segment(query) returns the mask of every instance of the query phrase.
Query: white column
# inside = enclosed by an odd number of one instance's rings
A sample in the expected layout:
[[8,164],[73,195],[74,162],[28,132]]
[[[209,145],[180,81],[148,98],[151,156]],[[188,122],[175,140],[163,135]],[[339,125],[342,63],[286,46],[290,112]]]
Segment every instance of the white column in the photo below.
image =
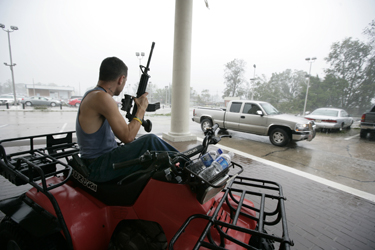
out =
[[190,86],[191,62],[191,45],[192,23],[192,12],[193,0],[176,0],[175,13],[174,47],[173,60],[172,94],[171,115],[171,131],[167,133],[163,133],[163,138],[172,141],[187,141],[196,140],[196,136],[192,135],[189,131],[189,122]]

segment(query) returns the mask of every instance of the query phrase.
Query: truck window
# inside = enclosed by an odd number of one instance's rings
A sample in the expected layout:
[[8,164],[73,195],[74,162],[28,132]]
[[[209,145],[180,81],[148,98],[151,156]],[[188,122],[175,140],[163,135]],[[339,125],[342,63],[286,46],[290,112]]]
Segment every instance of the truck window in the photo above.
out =
[[256,112],[259,110],[261,110],[258,105],[249,103],[246,103],[245,105],[242,113],[249,114],[257,114]]
[[247,112],[251,109],[252,105],[251,103],[245,103],[244,108],[242,113],[249,113]]
[[230,112],[237,113],[239,113],[241,108],[242,104],[241,102],[232,102],[230,109]]

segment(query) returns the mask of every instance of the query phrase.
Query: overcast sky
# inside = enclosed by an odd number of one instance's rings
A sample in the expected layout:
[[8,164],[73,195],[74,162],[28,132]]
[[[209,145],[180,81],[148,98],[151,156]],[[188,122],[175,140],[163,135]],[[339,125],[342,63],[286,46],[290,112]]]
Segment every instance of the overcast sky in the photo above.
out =
[[[15,83],[53,83],[63,86],[74,86],[78,95],[80,86],[81,94],[88,88],[97,84],[100,61],[109,56],[117,56],[129,66],[128,84],[134,84],[139,80],[138,59],[135,52],[146,52],[141,64],[145,65],[152,41],[156,43],[151,64],[150,81],[161,88],[172,83],[174,16],[175,0],[169,0],[48,0],[0,0],[0,21],[8,30],[10,26],[17,26],[20,30],[10,33],[14,67]],[[208,0],[210,9],[206,8],[204,0],[194,0],[193,13],[191,86],[200,93],[204,89],[209,89],[212,94],[222,95],[224,87],[224,65],[236,58],[246,61],[246,80],[253,77],[255,63],[257,76],[264,75],[269,79],[273,73],[280,73],[287,69],[308,71],[310,65],[305,61],[305,57],[318,57],[312,68],[312,75],[324,76],[323,69],[328,67],[324,59],[328,54],[333,43],[341,41],[348,37],[366,41],[363,31],[375,17],[375,0]],[[7,33],[0,31],[0,84],[11,79],[11,70],[2,62],[10,63]]]

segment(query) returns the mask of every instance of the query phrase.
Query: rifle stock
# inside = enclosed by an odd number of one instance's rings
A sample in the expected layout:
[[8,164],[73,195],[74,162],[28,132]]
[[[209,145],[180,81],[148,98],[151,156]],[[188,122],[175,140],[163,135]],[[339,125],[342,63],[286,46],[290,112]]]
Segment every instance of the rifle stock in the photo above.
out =
[[[146,67],[141,65],[140,64],[140,69],[142,73],[136,95],[137,99],[138,98],[143,95],[146,91],[148,81],[150,77],[148,74],[150,64],[153,51],[155,44],[155,42],[153,42],[151,48],[151,49],[147,63]],[[137,111],[137,107],[134,103],[134,97],[133,97],[129,95],[125,94],[123,99],[122,100],[122,106],[121,110],[124,110],[126,113],[126,118],[128,118],[129,123],[135,116]],[[152,124],[150,120],[146,120],[142,119],[142,125],[144,128],[146,132],[150,132],[152,129]],[[146,111],[151,112],[153,112],[160,108],[160,103],[158,102],[159,103],[149,104],[146,110]],[[133,107],[132,112],[130,112],[131,108],[132,107]]]

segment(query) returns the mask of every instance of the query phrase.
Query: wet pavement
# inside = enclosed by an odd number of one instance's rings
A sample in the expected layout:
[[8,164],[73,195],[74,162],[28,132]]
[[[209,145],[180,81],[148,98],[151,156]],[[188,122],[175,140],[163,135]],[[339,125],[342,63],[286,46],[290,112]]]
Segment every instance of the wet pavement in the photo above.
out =
[[[331,185],[325,185],[310,178],[306,178],[261,162],[244,157],[236,153],[234,160],[245,168],[243,175],[247,177],[274,181],[282,185],[284,194],[287,199],[285,203],[288,222],[289,233],[295,244],[292,249],[350,249],[354,250],[358,249],[365,250],[375,249],[375,202],[371,201],[332,187]],[[196,142],[170,143],[181,151],[186,150],[200,143]],[[274,232],[269,229],[268,233]]]
[[[283,187],[287,201],[285,202],[290,236],[296,245],[291,249],[375,249],[375,201],[371,195],[366,196],[356,195],[353,190],[367,191],[370,195],[375,193],[374,182],[374,141],[357,139],[354,134],[358,130],[352,129],[354,133],[347,136],[321,133],[311,142],[300,142],[289,145],[285,148],[272,147],[265,137],[255,136],[242,133],[231,132],[233,139],[223,139],[218,146],[225,150],[229,149],[236,153],[234,160],[244,166],[244,175],[248,177],[270,180],[280,183]],[[24,125],[28,120],[27,112],[21,111],[22,115],[15,115],[10,112],[4,111],[0,112],[0,138],[5,138],[29,135],[42,129],[44,133],[74,130],[75,111],[71,109],[66,111],[57,111],[54,119],[50,119],[50,115],[39,112],[33,116],[38,117],[32,125]],[[0,176],[0,200],[22,193],[28,186],[16,187]],[[170,130],[170,119],[149,116],[153,123],[153,132],[159,135]],[[190,142],[170,142],[173,146],[182,151],[197,145],[201,140]],[[190,128],[193,134],[202,137],[198,123],[191,123]],[[3,116],[8,118],[5,123]],[[44,120],[44,125],[39,122]],[[141,129],[140,134],[145,133]],[[360,183],[366,183],[361,187]],[[354,138],[345,140],[353,136]]]

